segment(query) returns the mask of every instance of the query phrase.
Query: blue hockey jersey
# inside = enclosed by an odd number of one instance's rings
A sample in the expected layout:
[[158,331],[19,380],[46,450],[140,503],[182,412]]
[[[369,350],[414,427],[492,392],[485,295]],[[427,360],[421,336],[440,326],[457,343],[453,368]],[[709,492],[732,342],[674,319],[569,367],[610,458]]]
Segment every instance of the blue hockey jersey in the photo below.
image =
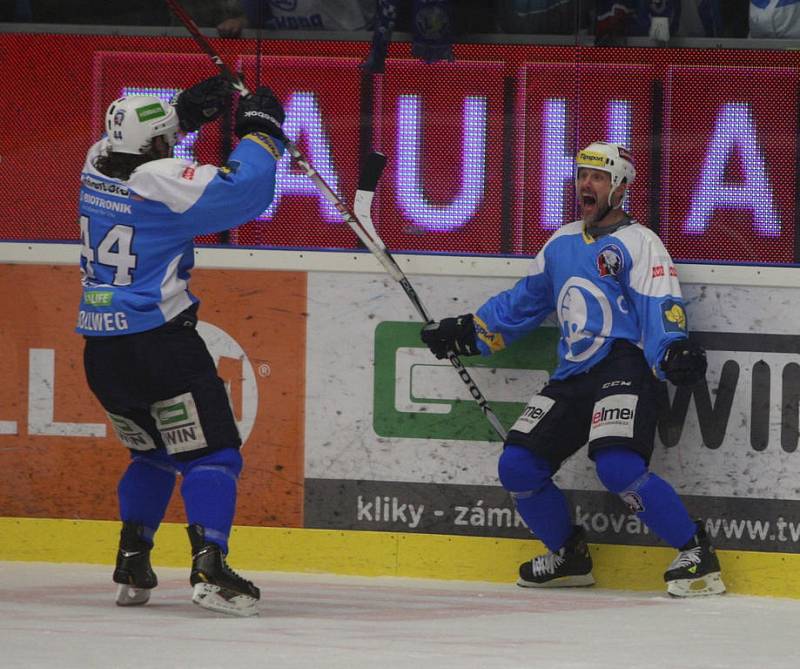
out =
[[148,162],[137,168],[126,181],[105,176],[94,167],[95,159],[108,148],[104,138],[89,149],[82,173],[79,203],[83,292],[76,331],[89,336],[108,336],[137,333],[159,327],[199,300],[187,288],[194,261],[194,237],[230,229],[256,217],[268,207],[274,194],[276,164],[283,152],[283,144],[266,135],[254,133],[244,136],[223,168],[170,158]]
[[514,287],[493,297],[478,309],[475,318],[479,347],[484,356],[503,349],[539,325],[554,310],[562,333],[558,346],[559,362],[552,378],[562,379],[589,370],[606,356],[615,340],[626,340],[640,347],[657,377],[664,378],[659,365],[669,344],[673,341],[687,336],[686,315],[675,266],[658,236],[646,227],[634,222],[596,240],[585,233],[583,221],[575,221],[560,228],[548,241],[533,261],[529,275],[518,281]]

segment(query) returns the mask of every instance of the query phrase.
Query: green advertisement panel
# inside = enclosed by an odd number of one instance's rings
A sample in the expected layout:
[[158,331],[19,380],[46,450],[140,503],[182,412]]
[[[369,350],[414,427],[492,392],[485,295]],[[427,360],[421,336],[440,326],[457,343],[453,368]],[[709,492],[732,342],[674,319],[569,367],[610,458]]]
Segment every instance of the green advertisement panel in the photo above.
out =
[[[437,360],[420,341],[419,332],[423,324],[412,322],[383,321],[375,329],[375,347],[373,429],[381,437],[484,441],[499,441],[499,438],[473,399],[469,396],[455,369],[446,361]],[[515,422],[533,393],[545,383],[556,364],[556,345],[559,333],[555,327],[541,327],[505,350],[488,357],[479,356],[462,358],[461,362],[467,368],[500,420],[507,429]],[[529,389],[518,396],[507,397],[516,387]],[[449,392],[438,390],[445,373]],[[529,378],[527,385],[520,382],[523,375]],[[453,393],[453,384],[463,386]]]

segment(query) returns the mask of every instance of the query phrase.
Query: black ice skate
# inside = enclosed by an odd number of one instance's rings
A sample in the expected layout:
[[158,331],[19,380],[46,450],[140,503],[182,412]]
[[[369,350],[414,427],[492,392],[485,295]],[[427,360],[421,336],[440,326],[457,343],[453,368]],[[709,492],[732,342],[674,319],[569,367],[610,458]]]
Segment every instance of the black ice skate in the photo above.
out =
[[192,547],[193,561],[190,582],[194,588],[192,601],[203,608],[227,614],[239,616],[248,616],[257,615],[256,603],[260,597],[260,591],[254,584],[238,575],[227,565],[221,548],[216,544],[206,541],[204,528],[198,525],[192,525],[187,528]]
[[116,604],[122,606],[128,606],[145,604],[150,599],[150,591],[158,585],[157,578],[151,567],[150,558],[151,544],[143,539],[144,527],[140,524],[129,522],[124,522],[122,527],[115,569],[112,578],[114,582],[120,584],[116,595]]
[[689,597],[724,593],[726,589],[720,574],[720,564],[714,548],[710,543],[702,524],[698,521],[696,534],[692,538],[680,551],[678,555],[670,565],[664,575],[668,593],[676,597]]
[[566,587],[589,586],[595,583],[592,573],[592,560],[588,550],[584,530],[577,525],[564,546],[556,552],[548,552],[520,565],[518,585],[524,587]]

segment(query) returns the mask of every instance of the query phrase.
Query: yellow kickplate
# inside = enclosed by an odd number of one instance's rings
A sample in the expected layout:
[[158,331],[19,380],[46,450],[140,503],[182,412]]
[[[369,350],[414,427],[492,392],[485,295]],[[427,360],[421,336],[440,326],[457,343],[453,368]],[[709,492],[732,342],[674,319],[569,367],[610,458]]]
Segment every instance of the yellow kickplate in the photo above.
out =
[[[504,539],[422,534],[235,526],[230,541],[230,563],[235,569],[250,570],[332,573],[368,576],[389,576],[516,583],[520,563],[543,551],[542,543],[532,540]],[[120,525],[114,521],[76,520],[0,517],[0,560],[114,564]],[[728,591],[732,593],[800,598],[800,555],[733,551],[718,551],[722,568],[722,578]],[[671,548],[604,545],[590,545],[597,587],[629,590],[666,591],[662,574],[676,554]],[[151,560],[157,566],[189,566],[191,561],[188,537],[182,524],[165,523],[159,530]]]

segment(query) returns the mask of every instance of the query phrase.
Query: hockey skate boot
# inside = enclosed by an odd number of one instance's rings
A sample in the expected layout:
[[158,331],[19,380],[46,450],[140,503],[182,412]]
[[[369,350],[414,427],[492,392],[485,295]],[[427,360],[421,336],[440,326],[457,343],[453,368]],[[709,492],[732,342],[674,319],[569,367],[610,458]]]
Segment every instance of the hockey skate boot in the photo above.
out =
[[679,554],[670,565],[664,575],[668,593],[676,597],[689,597],[724,593],[726,589],[720,574],[720,564],[715,549],[711,544],[701,523],[697,521],[697,529],[695,534],[689,542],[681,548]]
[[199,525],[191,525],[187,529],[192,547],[193,562],[190,579],[193,590],[192,601],[199,606],[217,612],[243,617],[257,615],[256,603],[260,598],[260,591],[254,584],[235,573],[227,564],[221,548],[216,544],[206,540],[204,528]]
[[119,549],[117,554],[116,565],[112,578],[114,582],[119,584],[115,603],[120,606],[129,606],[145,604],[150,599],[150,591],[158,585],[156,574],[152,570],[150,559],[151,544],[143,538],[144,528],[141,524],[124,521],[120,535]]
[[522,587],[566,587],[589,586],[595,583],[592,573],[593,564],[588,548],[583,528],[575,526],[572,533],[563,547],[555,552],[548,552],[520,565],[518,585]]

